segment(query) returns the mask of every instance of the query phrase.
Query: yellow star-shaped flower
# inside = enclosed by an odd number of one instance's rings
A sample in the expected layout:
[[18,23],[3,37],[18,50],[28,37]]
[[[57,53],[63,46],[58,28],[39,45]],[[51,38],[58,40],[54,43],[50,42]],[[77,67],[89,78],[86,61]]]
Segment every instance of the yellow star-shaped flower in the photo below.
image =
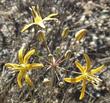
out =
[[82,73],[78,73],[81,74],[77,77],[73,78],[64,78],[64,82],[65,81],[69,83],[76,83],[82,81],[82,88],[80,98],[79,97],[80,100],[84,98],[86,86],[86,82],[88,81],[92,83],[98,83],[102,80],[99,78],[95,75],[93,75],[101,71],[104,67],[104,65],[101,66],[94,69],[91,68],[91,62],[89,56],[86,54],[84,54],[85,62],[86,60],[86,64],[87,65],[83,66],[77,61],[75,62],[76,66],[80,71]]
[[6,63],[5,66],[12,69],[12,70],[16,70],[19,71],[17,78],[17,81],[20,88],[22,87],[22,79],[24,78],[27,84],[30,84],[28,85],[33,86],[33,84],[28,74],[27,73],[29,70],[36,69],[44,67],[45,66],[41,63],[33,63],[31,64],[28,62],[31,56],[35,53],[35,49],[33,49],[29,51],[28,51],[26,55],[23,55],[23,51],[24,49],[22,46],[18,53],[19,64],[10,63]]
[[55,20],[59,20],[55,18],[51,18],[54,16],[59,15],[57,13],[53,13],[49,15],[43,19],[42,18],[39,12],[39,10],[37,11],[35,10],[35,6],[32,6],[32,12],[33,18],[33,22],[29,24],[25,25],[21,31],[22,32],[23,32],[29,28],[30,27],[34,25],[37,25],[41,27],[41,28],[45,28],[44,21]]

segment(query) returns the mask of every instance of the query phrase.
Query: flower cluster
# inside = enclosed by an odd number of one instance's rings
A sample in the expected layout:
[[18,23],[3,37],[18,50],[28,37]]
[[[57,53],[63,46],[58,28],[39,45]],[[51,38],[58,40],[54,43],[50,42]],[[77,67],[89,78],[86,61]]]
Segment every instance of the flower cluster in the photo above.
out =
[[[99,84],[102,80],[95,75],[95,74],[100,72],[105,68],[104,65],[100,66],[96,68],[93,68],[92,65],[91,61],[89,57],[85,52],[83,53],[85,60],[86,64],[84,66],[80,64],[78,60],[75,59],[77,58],[74,58],[74,53],[70,45],[68,46],[67,47],[64,52],[62,52],[60,47],[57,47],[55,52],[52,52],[48,45],[47,40],[45,33],[45,26],[44,22],[46,21],[55,20],[55,21],[59,19],[55,18],[52,17],[59,15],[57,14],[59,13],[54,13],[49,15],[43,19],[42,18],[39,12],[39,8],[37,5],[37,12],[35,6],[32,6],[31,10],[33,19],[33,22],[30,23],[24,26],[21,32],[25,32],[23,31],[28,30],[29,27],[33,26],[44,29],[44,31],[40,30],[37,34],[38,41],[45,45],[45,51],[46,49],[47,53],[43,59],[43,62],[39,63],[30,63],[30,59],[33,54],[33,57],[36,52],[35,49],[31,49],[25,54],[24,52],[25,48],[23,45],[18,52],[18,58],[19,62],[18,64],[12,63],[6,63],[5,66],[6,67],[12,70],[18,71],[17,80],[19,87],[22,88],[23,84],[22,82],[23,78],[28,85],[33,86],[33,83],[30,78],[28,72],[29,71],[46,67],[48,72],[49,69],[51,72],[51,81],[50,81],[52,85],[50,86],[53,86],[55,82],[55,75],[59,81],[64,80],[65,82],[72,83],[77,83],[82,82],[82,87],[81,94],[79,98],[80,100],[84,98],[86,89],[86,84],[90,82],[91,83],[94,85],[95,84]],[[66,71],[65,67],[62,67],[62,64],[71,60],[71,62],[73,57],[75,60],[73,60],[74,63],[76,68],[78,68],[80,72],[77,72],[78,76],[73,78],[74,77],[68,77],[62,78],[62,71]],[[86,29],[82,29],[76,33],[74,39],[74,51],[78,52],[76,48],[77,48],[77,44],[78,46],[83,38],[86,36],[87,31]],[[61,34],[62,41],[68,37],[70,31],[68,27],[67,27],[65,28],[64,28],[62,33]]]

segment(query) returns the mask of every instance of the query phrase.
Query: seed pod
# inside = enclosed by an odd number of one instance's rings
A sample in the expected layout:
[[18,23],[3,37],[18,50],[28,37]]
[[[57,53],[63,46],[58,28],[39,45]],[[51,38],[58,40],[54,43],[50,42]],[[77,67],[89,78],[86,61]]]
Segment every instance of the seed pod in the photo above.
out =
[[65,54],[64,55],[65,58],[67,59],[71,58],[72,53],[71,50],[67,50]]
[[68,26],[67,28],[66,26],[63,30],[63,31],[61,35],[62,38],[64,39],[68,36],[69,30]]
[[44,31],[39,30],[37,34],[37,38],[40,42],[44,42],[46,38],[45,35]]
[[82,29],[76,33],[75,36],[76,41],[80,41],[83,37],[84,39],[85,34],[86,36],[87,30],[86,29]]

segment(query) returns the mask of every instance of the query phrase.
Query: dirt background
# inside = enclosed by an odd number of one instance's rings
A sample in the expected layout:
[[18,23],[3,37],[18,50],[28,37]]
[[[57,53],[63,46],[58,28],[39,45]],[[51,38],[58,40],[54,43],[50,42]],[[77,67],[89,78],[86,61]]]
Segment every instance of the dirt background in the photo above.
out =
[[[110,101],[110,45],[110,0],[0,0],[0,103],[109,103]],[[43,74],[45,71],[45,67],[43,70],[34,72],[33,70],[31,73],[31,77],[35,85],[35,89],[25,86],[21,89],[19,89],[16,81],[16,77],[17,73],[9,70],[4,67],[4,64],[8,62],[13,62],[13,63],[17,62],[17,53],[22,44],[26,43],[28,49],[35,47],[41,51],[42,51],[42,46],[39,46],[36,40],[36,35],[34,39],[33,37],[34,33],[32,29],[23,33],[20,32],[23,26],[28,23],[32,18],[31,12],[29,8],[33,5],[39,5],[41,15],[44,17],[53,12],[58,12],[59,15],[56,17],[60,20],[57,23],[53,22],[45,23],[48,27],[47,31],[48,43],[50,47],[53,52],[59,44],[64,48],[66,41],[62,44],[61,41],[61,33],[63,28],[67,26],[69,27],[71,31],[69,34],[69,39],[79,30],[83,28],[87,28],[88,32],[83,43],[83,48],[80,49],[81,54],[83,50],[86,51],[91,58],[93,62],[97,67],[101,64],[105,64],[106,68],[104,72],[99,75],[103,82],[101,86],[97,89],[93,89],[91,85],[86,89],[86,96],[81,102],[78,98],[80,94],[80,85],[76,86],[75,85],[63,84],[63,86],[55,86],[51,92],[48,86],[43,85],[41,82],[45,78]],[[79,58],[83,58],[80,55]]]

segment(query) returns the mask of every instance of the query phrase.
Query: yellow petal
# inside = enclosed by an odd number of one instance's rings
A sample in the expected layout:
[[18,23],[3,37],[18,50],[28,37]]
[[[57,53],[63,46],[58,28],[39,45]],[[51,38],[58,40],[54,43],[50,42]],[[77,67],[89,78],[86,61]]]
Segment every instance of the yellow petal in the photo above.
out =
[[30,78],[28,74],[25,75],[25,80],[28,85],[33,86],[33,83]]
[[21,31],[22,32],[23,32],[29,28],[30,27],[34,25],[36,25],[36,23],[29,23],[31,24],[26,24]]
[[37,69],[43,68],[45,66],[41,63],[31,63],[33,64],[28,64],[30,65],[28,69],[27,67],[28,70]]
[[23,53],[24,47],[21,47],[19,51],[18,52],[18,58],[20,63],[23,63]]
[[83,78],[83,76],[81,75],[75,78],[64,78],[64,82],[65,81],[69,83],[75,83],[80,82]]
[[28,61],[33,54],[35,53],[35,49],[31,49],[33,50],[28,51],[26,55],[25,54],[23,63],[28,63]]
[[83,73],[84,71],[84,69],[82,65],[77,61],[75,61],[75,64],[78,69]]
[[38,15],[42,18],[40,14],[39,6],[37,4],[37,11]]
[[57,21],[59,19],[55,18],[47,18],[47,17],[42,20],[44,21],[48,21],[51,20],[49,21],[53,20]]
[[40,15],[39,11],[39,7],[37,5],[38,13],[35,9],[35,6],[32,6],[32,12],[34,19],[34,23],[38,25],[43,28],[45,28],[45,26],[44,26],[42,17]]
[[34,19],[34,23],[38,24],[42,22],[43,22],[43,20],[40,14],[38,4],[37,6],[37,11],[35,10],[35,6],[32,6],[32,12]]
[[92,69],[91,72],[91,74],[93,74],[103,71],[101,70],[105,68],[105,66],[103,64],[102,66],[95,68],[97,69]]
[[56,18],[52,18],[53,16],[57,16],[59,14],[57,13],[53,13],[49,15],[43,19],[43,21],[54,20],[59,20]]
[[10,69],[15,70],[20,70],[20,66],[17,64],[10,63],[6,63],[5,66]]
[[36,24],[43,28],[45,28],[45,26],[43,22],[43,21],[39,22]]
[[32,6],[32,11],[33,17],[35,17],[39,16],[39,15],[35,9],[35,6]]
[[39,24],[37,23],[43,22],[43,19],[39,16],[38,16],[34,18],[34,23]]
[[86,63],[86,71],[89,71],[91,67],[91,62],[89,56],[85,53],[84,52],[84,56]]
[[18,84],[21,89],[22,87],[22,79],[25,74],[25,72],[24,71],[20,71],[18,74],[17,79]]
[[86,80],[83,80],[82,84],[82,88],[80,98],[78,99],[82,100],[84,98],[86,86]]
[[59,14],[57,13],[53,13],[49,15],[46,17],[50,18],[54,16],[57,16]]

